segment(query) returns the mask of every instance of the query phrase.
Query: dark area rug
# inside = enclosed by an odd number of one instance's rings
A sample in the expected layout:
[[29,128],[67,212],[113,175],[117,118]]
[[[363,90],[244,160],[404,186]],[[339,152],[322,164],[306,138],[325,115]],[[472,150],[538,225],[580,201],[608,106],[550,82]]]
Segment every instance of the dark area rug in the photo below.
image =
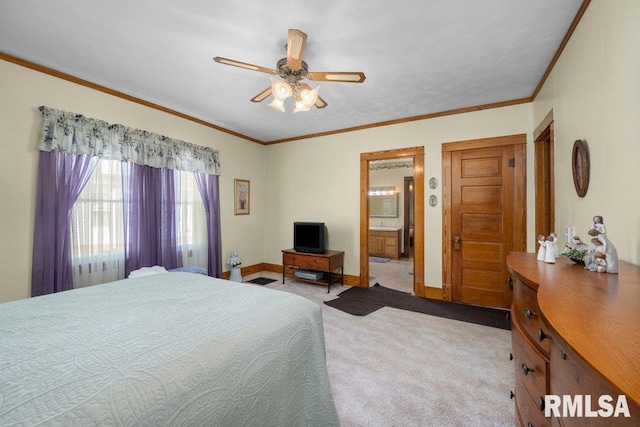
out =
[[384,306],[416,312],[503,329],[510,330],[510,322],[508,318],[508,310],[469,305],[460,303],[416,297],[408,293],[384,287],[377,283],[369,288],[353,287],[340,293],[336,299],[324,303],[350,314],[364,316],[373,312]]
[[251,280],[246,281],[246,283],[250,283],[260,285],[265,285],[276,281],[276,279],[267,278],[263,277],[259,277]]
[[379,309],[384,307],[384,305],[355,300],[347,298],[338,298],[329,301],[325,301],[325,304],[332,307],[352,315],[361,316],[365,316]]

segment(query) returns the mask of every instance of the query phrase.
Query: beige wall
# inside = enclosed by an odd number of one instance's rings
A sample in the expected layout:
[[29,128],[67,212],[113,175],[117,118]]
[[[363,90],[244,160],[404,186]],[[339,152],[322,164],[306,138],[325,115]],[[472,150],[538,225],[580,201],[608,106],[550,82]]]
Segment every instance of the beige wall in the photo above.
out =
[[[576,226],[576,234],[586,240],[586,232],[593,224],[593,215],[603,215],[608,235],[615,246],[621,259],[640,265],[640,201],[638,187],[640,180],[640,48],[640,2],[636,0],[593,0],[533,105],[534,124],[538,124],[553,107],[556,137],[556,225],[557,231],[569,226]],[[590,152],[591,172],[588,192],[584,198],[579,198],[574,189],[571,173],[571,153],[573,142],[578,139],[586,140]]]
[[[609,237],[617,247],[620,258],[640,265],[640,205],[636,188],[640,178],[640,82],[640,56],[636,53],[640,42],[640,3],[636,0],[593,0],[541,92],[533,103],[381,127],[264,147],[188,121],[9,63],[0,61],[0,145],[3,149],[0,173],[0,233],[3,243],[0,253],[0,302],[29,297],[33,218],[37,157],[35,148],[41,121],[37,106],[46,105],[220,149],[222,166],[221,180],[223,259],[233,249],[238,250],[247,265],[263,262],[281,264],[281,250],[292,246],[292,222],[299,220],[326,222],[329,230],[329,247],[346,251],[345,274],[359,275],[359,153],[417,146],[425,146],[425,178],[436,177],[441,182],[441,143],[520,133],[527,133],[527,199],[528,250],[534,250],[532,131],[550,109],[554,110],[556,137],[556,227],[559,234],[572,224],[581,235],[591,226],[592,215],[604,215]],[[425,283],[430,286],[442,286],[441,207],[440,203],[436,208],[425,206]],[[576,138],[588,141],[591,157],[591,184],[586,198],[578,198],[573,188],[570,163],[571,146]],[[249,179],[251,183],[251,216],[233,216],[233,178]],[[441,187],[433,191],[425,187],[425,200],[433,193],[441,200]]]
[[[25,68],[0,60],[0,146],[2,150],[0,173],[0,234],[2,241],[0,248],[0,302],[29,297],[37,162],[36,148],[42,120],[37,107],[43,105],[145,130],[194,143],[219,149],[223,172],[220,177],[223,260],[234,249],[238,250],[247,265],[263,262],[263,233],[265,210],[265,147],[195,123]],[[233,216],[233,182],[234,178],[250,179],[251,183],[251,215]]]
[[[487,137],[525,133],[531,142],[532,120],[531,104],[506,107],[364,130],[268,146],[266,175],[269,194],[266,203],[265,262],[281,264],[281,249],[292,247],[292,222],[297,221],[321,221],[327,224],[330,249],[345,251],[345,274],[359,275],[359,182],[359,162],[361,153],[417,146],[425,146],[425,181],[434,176],[441,182],[441,147],[443,143]],[[442,212],[440,202],[437,207],[425,206],[425,285],[442,287]],[[432,193],[441,201],[441,185],[434,191],[425,186],[425,202]],[[533,210],[530,197],[529,217]]]

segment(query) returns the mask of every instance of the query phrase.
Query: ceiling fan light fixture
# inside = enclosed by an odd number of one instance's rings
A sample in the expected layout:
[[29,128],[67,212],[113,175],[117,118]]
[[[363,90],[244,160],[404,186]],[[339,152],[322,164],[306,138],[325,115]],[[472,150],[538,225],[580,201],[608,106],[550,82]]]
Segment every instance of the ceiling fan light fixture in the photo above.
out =
[[284,99],[279,99],[274,97],[273,101],[272,102],[268,104],[268,106],[277,110],[284,113],[285,112],[284,103]]
[[289,97],[293,96],[293,91],[290,85],[286,82],[272,77],[271,79],[272,85],[272,93],[275,99],[278,100],[283,101]]
[[286,46],[287,56],[278,60],[275,69],[255,65],[217,56],[213,58],[215,62],[238,67],[271,75],[271,85],[252,98],[251,102],[261,102],[272,94],[273,100],[268,106],[285,113],[284,102],[287,98],[292,97],[295,103],[295,112],[308,111],[314,106],[319,109],[327,107],[327,102],[318,95],[318,86],[314,89],[302,80],[308,79],[312,81],[328,81],[358,83],[362,83],[366,78],[363,72],[310,72],[307,63],[302,60],[306,44],[307,34],[297,29],[289,29]]
[[305,105],[303,101],[296,101],[295,106],[294,113],[301,112],[309,111],[312,108],[309,106]]
[[303,104],[310,109],[314,105],[318,98],[318,93],[319,87],[314,88],[316,89],[307,88],[300,90],[300,99]]

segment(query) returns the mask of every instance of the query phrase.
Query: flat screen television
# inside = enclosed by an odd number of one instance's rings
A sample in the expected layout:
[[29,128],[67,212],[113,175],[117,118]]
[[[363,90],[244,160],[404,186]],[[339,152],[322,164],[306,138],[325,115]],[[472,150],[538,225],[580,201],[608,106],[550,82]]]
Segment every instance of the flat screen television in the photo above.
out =
[[326,228],[324,223],[316,222],[294,222],[294,250],[300,252],[316,253],[321,254],[325,252],[325,240]]

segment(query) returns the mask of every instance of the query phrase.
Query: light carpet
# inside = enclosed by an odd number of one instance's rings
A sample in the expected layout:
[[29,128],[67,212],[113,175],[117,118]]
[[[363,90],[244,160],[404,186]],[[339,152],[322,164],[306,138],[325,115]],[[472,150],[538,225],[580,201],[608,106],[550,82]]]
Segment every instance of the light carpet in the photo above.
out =
[[353,316],[325,305],[324,301],[336,298],[347,286],[331,286],[331,293],[326,293],[326,287],[287,279],[284,286],[278,273],[262,272],[257,275],[280,279],[266,286],[273,289],[299,294],[322,306],[328,369],[337,410],[343,427],[386,426],[511,426],[515,424],[514,405],[508,394],[514,388],[513,367],[508,357],[511,350],[510,331],[386,307],[365,317]]

